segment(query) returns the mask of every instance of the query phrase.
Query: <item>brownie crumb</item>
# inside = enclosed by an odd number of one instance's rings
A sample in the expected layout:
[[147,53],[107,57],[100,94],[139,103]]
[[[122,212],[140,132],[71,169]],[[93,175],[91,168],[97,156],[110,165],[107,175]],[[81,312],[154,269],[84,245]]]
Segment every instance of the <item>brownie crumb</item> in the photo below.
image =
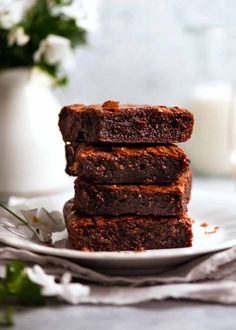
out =
[[213,229],[213,230],[203,232],[206,234],[212,234],[216,233],[219,229],[219,226],[215,226]]
[[200,224],[201,227],[205,227],[204,228],[209,226],[208,223],[204,222]]
[[102,104],[102,108],[105,109],[110,109],[108,110],[113,109],[115,109],[113,110],[118,109],[119,109],[119,105],[120,103],[119,101],[109,100],[107,101],[106,101]]

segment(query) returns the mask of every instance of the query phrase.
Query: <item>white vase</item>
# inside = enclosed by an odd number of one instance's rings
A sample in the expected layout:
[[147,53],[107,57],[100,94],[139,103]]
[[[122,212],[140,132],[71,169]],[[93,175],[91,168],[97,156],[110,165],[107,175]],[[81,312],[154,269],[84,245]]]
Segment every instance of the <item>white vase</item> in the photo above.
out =
[[51,91],[49,85],[46,81],[42,81],[42,74],[32,74],[33,71],[23,68],[17,69],[10,69],[0,73],[0,199],[2,200],[7,198],[11,195],[28,197],[58,192],[66,188],[70,181],[67,177],[64,171],[65,165],[64,148],[58,127],[58,115],[60,106]]

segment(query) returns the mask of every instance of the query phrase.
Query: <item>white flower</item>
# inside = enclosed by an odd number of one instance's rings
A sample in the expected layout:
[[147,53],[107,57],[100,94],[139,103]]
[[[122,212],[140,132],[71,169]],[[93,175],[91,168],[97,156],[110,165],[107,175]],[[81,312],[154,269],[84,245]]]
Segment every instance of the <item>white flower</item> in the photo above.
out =
[[19,46],[23,46],[28,43],[29,39],[30,39],[28,35],[26,35],[24,30],[23,27],[17,27],[16,29],[12,29],[8,35],[8,47],[10,47],[14,45],[15,44]]
[[91,31],[96,31],[99,27],[99,19],[98,12],[99,8],[101,5],[102,1],[96,0],[85,0],[84,3],[84,14],[82,17],[78,17],[78,22],[79,26],[80,26],[86,30]]
[[0,26],[4,29],[8,29],[12,28],[12,26],[16,23],[14,23],[9,15],[10,14],[8,14],[4,12],[0,12]]
[[49,65],[59,64],[69,58],[71,54],[71,47],[70,40],[66,38],[60,36],[54,35],[48,35],[46,39],[44,39],[40,42],[38,50],[34,53],[33,57],[35,62],[40,62],[40,61],[43,56],[45,60]]
[[26,272],[29,278],[32,282],[37,284],[41,286],[43,290],[43,294],[47,296],[50,296],[54,294],[55,290],[55,277],[51,275],[47,275],[42,268],[38,265],[34,265],[32,268],[28,268],[27,267]]
[[73,1],[71,5],[54,8],[53,14],[55,15],[62,14],[75,19],[77,21],[77,25],[87,30],[93,31],[97,29],[99,26],[98,14],[98,10],[101,4],[101,0],[75,0],[77,1]]
[[37,0],[0,0],[0,26],[5,29],[11,29],[12,27],[20,22],[26,10],[32,6],[35,2]]
[[61,284],[59,285],[58,292],[59,297],[63,298],[64,300],[73,304],[78,304],[82,296],[83,297],[88,296],[90,292],[90,288],[88,286],[82,285],[78,283],[70,283],[71,281],[71,274],[67,272],[63,275],[61,280]]
[[55,277],[51,275],[47,275],[41,267],[36,265],[32,268],[27,268],[27,274],[30,280],[35,283],[42,287],[42,295],[48,297],[52,296],[56,296],[70,303],[75,304],[79,304],[81,297],[87,296],[90,292],[90,288],[88,286],[82,285],[78,283],[71,283],[71,273],[66,273],[62,276],[61,283],[56,283]]
[[21,212],[27,221],[29,226],[35,228],[40,241],[47,243],[51,243],[52,238],[52,234],[56,232],[60,232],[64,230],[65,226],[63,217],[61,213],[57,211],[48,212],[45,208],[40,208],[42,209],[22,210],[21,211]]

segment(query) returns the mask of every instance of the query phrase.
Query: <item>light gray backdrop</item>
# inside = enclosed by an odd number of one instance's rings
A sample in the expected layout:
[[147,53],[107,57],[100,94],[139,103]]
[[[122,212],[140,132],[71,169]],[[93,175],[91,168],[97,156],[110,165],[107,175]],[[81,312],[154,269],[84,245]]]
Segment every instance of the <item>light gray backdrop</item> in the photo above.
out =
[[184,29],[184,25],[199,23],[208,24],[213,17],[214,23],[225,21],[235,24],[233,14],[236,9],[236,1],[228,0],[212,0],[208,1],[198,0],[103,0],[99,11],[100,19],[100,31],[90,33],[89,45],[77,51],[76,58],[76,66],[70,72],[70,86],[66,89],[55,91],[63,104],[68,103],[84,102],[86,103],[101,102],[107,99],[117,99],[123,102],[136,102],[173,105],[171,104],[184,105],[183,104],[194,81],[194,75],[196,70],[194,40]]

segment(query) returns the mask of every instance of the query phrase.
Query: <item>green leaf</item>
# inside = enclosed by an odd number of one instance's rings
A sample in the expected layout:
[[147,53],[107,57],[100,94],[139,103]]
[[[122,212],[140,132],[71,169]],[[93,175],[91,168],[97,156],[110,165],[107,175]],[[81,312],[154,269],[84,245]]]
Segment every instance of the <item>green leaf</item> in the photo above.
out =
[[38,64],[38,68],[39,68],[50,76],[54,82],[54,85],[57,86],[65,86],[68,82],[68,78],[66,74],[62,72],[61,71],[57,65],[50,65],[45,62],[43,58],[41,62],[41,63]]
[[45,301],[41,293],[41,287],[30,280],[25,270],[25,267],[23,263],[19,261],[12,261],[6,268],[6,275],[4,279],[0,280],[0,302],[2,303],[14,301],[23,305],[43,305]]
[[[74,18],[68,16],[60,13],[56,14],[54,9],[69,5],[74,1],[70,0],[41,0],[35,2],[33,6],[28,9],[25,13],[22,20],[18,25],[22,27],[30,38],[29,42],[26,45],[22,46],[13,45],[12,47],[8,47],[7,38],[8,40],[8,31],[0,27],[0,69],[14,68],[19,67],[32,67],[36,65],[34,62],[33,56],[38,48],[41,41],[46,38],[49,34],[53,34],[64,37],[70,40],[72,49],[80,45],[85,45],[87,41],[87,35],[86,30],[79,26]],[[46,65],[43,60],[39,64],[49,75],[53,77],[57,85],[65,85],[67,81],[65,74],[61,75],[61,68],[59,64],[54,66]]]
[[14,261],[9,265],[7,266],[6,270],[6,274],[5,283],[7,286],[7,291],[12,294],[13,294],[17,293],[18,289],[18,288],[21,284],[22,276],[24,269],[24,264],[19,261]]
[[53,0],[52,2],[56,5],[66,6],[72,4],[73,0]]

